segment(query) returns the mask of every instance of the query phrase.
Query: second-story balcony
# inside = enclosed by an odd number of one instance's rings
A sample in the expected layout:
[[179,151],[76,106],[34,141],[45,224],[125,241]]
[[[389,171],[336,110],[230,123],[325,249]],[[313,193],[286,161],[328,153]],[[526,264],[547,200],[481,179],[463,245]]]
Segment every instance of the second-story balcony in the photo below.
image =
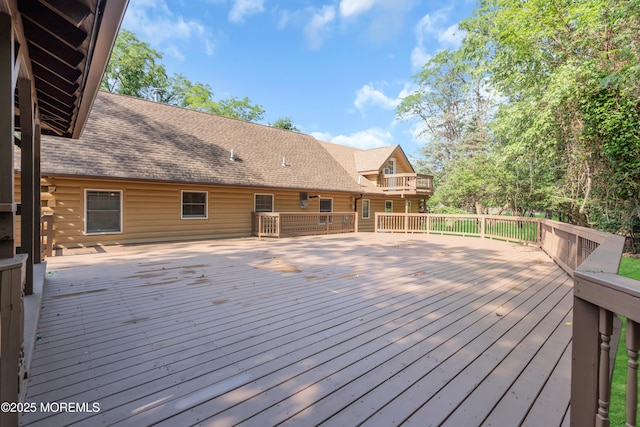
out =
[[415,195],[429,195],[433,193],[433,177],[430,175],[410,173],[400,173],[396,174],[388,174],[380,175],[378,179],[378,187],[384,191],[395,192],[402,194]]

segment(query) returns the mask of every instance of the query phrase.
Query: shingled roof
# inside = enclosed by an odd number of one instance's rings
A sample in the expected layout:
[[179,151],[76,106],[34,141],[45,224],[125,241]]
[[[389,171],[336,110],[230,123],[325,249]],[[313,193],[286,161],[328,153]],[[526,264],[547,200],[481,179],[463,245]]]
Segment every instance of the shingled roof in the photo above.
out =
[[[360,192],[357,182],[329,152],[312,136],[131,97],[104,92],[99,92],[82,137],[76,141],[42,136],[42,174],[194,183]],[[235,161],[229,160],[233,149]]]
[[358,184],[360,193],[372,193],[389,194],[378,187],[376,183],[367,179],[359,179],[359,175],[374,175],[379,173],[381,168],[385,166],[391,157],[401,155],[407,158],[403,150],[399,145],[389,146],[366,150],[320,141],[319,142],[342,166]]

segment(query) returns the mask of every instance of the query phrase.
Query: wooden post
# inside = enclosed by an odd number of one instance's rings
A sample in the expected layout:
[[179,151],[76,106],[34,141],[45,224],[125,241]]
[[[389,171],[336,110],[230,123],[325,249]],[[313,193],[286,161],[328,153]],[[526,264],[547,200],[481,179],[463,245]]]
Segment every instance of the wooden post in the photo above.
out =
[[[36,264],[41,263],[42,259],[42,237],[40,223],[41,219],[41,134],[41,129],[39,124],[36,124],[35,129],[33,152],[34,164],[34,171],[33,175],[34,183],[34,213],[35,217],[34,232],[34,246],[33,250],[34,256],[32,261]],[[48,242],[50,248],[52,244],[52,237]]]
[[406,197],[405,200],[405,207],[404,226],[404,233],[406,234],[408,233],[409,225],[409,201]]
[[277,232],[277,237],[280,238],[281,236],[281,227],[282,223],[280,213],[278,213],[276,214]]
[[574,296],[573,323],[572,361],[571,378],[571,403],[570,418],[571,426],[578,427],[591,427],[595,425],[595,419],[598,407],[597,399],[598,383],[599,325],[599,307]]
[[636,426],[637,416],[638,370],[638,353],[640,349],[640,325],[631,319],[627,319],[626,330],[626,345],[628,357],[627,385],[626,396],[626,426]]
[[21,150],[21,252],[28,255],[25,288],[25,295],[32,295],[34,280],[33,274],[34,256],[34,242],[36,225],[34,207],[35,190],[34,169],[34,106],[31,80],[24,78],[18,78],[18,90],[20,110]]
[[598,412],[596,418],[596,427],[609,427],[610,423],[608,416],[609,412],[610,394],[610,371],[609,367],[610,355],[610,343],[613,330],[613,313],[603,308],[599,308],[599,315],[600,352],[599,360],[598,385]]
[[[20,371],[22,355],[23,335],[23,309],[22,298],[26,255],[20,254],[8,259],[0,259],[0,398],[0,402],[17,403],[19,399],[20,377]],[[0,426],[18,426],[18,412],[0,411]]]
[[13,153],[14,147],[14,95],[15,91],[14,70],[15,47],[12,21],[10,16],[0,13],[0,258],[11,258],[15,256],[15,225],[14,176]]

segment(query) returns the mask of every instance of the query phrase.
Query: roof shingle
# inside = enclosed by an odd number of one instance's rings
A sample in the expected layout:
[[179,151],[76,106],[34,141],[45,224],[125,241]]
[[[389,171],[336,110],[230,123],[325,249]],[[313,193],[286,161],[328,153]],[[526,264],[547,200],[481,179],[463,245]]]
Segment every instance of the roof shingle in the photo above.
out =
[[[315,189],[355,192],[359,191],[353,178],[312,136],[140,99],[100,91],[97,97],[91,115],[81,138],[74,142],[53,137],[42,136],[42,173],[110,178],[250,186]],[[229,160],[232,150],[237,161]]]

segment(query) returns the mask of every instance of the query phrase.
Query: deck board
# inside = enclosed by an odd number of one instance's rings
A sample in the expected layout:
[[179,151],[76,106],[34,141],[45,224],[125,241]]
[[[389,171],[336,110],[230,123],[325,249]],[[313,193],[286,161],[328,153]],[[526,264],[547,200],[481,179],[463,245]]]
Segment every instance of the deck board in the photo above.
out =
[[536,248],[495,241],[454,237],[360,233],[356,234],[274,240],[245,239],[107,248],[107,253],[63,256],[50,259],[36,347],[29,375],[27,397],[29,402],[100,402],[100,413],[27,413],[20,419],[23,426],[106,425],[243,425],[247,426],[374,425],[503,425],[507,422],[553,425],[567,424],[569,397],[570,331],[572,285],[569,277]]

